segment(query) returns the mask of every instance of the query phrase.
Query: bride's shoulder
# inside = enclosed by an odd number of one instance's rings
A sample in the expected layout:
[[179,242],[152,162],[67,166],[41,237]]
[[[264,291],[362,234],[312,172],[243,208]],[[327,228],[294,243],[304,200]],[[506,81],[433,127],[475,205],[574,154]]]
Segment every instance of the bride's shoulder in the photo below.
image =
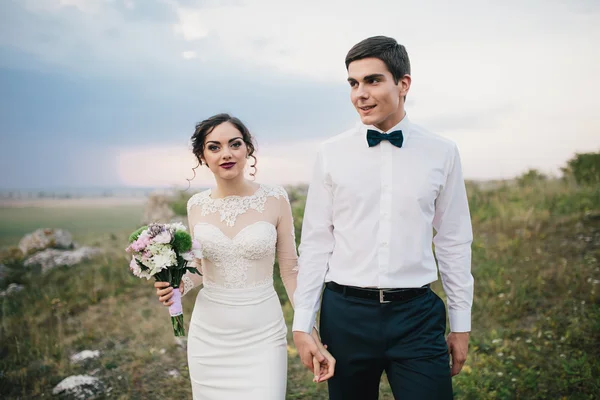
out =
[[195,194],[190,197],[187,203],[187,208],[188,214],[193,205],[200,205],[206,202],[209,198],[211,190],[207,188],[207,190],[202,191]]
[[267,196],[271,196],[279,199],[279,198],[283,197],[285,199],[289,201],[288,194],[284,187],[279,185],[271,184],[260,184],[261,188],[263,189]]

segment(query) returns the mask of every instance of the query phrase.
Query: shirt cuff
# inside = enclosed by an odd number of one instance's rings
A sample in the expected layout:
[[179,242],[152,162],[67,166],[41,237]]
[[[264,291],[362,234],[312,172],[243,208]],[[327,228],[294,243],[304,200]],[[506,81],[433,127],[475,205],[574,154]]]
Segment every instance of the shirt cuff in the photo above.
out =
[[313,310],[297,309],[294,312],[294,316],[292,328],[292,331],[299,331],[307,333],[311,333],[316,321],[316,313],[313,312]]
[[449,317],[450,331],[453,332],[471,332],[471,310],[448,310]]

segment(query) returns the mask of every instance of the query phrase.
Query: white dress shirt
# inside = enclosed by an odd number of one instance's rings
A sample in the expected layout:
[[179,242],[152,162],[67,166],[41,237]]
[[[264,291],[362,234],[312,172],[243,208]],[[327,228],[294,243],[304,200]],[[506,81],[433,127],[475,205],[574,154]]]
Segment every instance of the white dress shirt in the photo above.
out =
[[[322,143],[319,149],[305,209],[300,248],[298,284],[294,297],[295,309],[293,330],[309,333],[315,324],[324,282],[334,281],[341,285],[382,288],[407,288],[420,287],[437,280],[436,258],[447,299],[450,328],[453,332],[470,332],[474,280],[471,274],[471,254],[472,230],[467,197],[458,149],[454,142],[431,133],[405,118],[389,132],[401,129],[405,138],[401,149],[385,140],[375,147],[368,147],[366,136],[367,129],[378,129],[360,123],[355,127]],[[435,245],[435,258],[431,244]]]

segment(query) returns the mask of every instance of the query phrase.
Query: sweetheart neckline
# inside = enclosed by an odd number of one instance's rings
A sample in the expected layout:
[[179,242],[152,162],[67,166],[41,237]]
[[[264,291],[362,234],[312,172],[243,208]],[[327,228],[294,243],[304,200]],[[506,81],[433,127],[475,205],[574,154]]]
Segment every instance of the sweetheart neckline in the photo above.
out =
[[247,229],[252,226],[263,223],[268,225],[272,227],[272,228],[276,230],[276,226],[269,222],[265,221],[257,221],[255,222],[250,224],[246,226],[239,231],[232,237],[230,237],[223,232],[218,226],[208,223],[204,222],[200,222],[194,225],[194,239],[196,236],[196,228],[199,226],[204,225],[209,226],[214,228],[221,233],[222,236],[228,239],[233,242],[234,241],[235,241],[238,236]]

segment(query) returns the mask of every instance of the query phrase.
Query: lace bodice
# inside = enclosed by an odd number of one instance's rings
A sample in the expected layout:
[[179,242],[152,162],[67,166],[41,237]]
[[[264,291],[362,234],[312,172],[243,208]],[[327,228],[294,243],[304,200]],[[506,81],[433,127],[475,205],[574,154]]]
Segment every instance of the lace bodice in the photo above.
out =
[[[274,262],[277,255],[283,282],[290,298],[295,289],[297,269],[297,257],[291,209],[287,194],[282,187],[261,184],[252,196],[230,196],[219,199],[213,199],[211,190],[204,191],[191,197],[187,205],[189,224],[193,238],[199,242],[201,248],[203,285],[225,288],[246,288],[272,283]],[[185,293],[198,284],[196,275],[185,275]]]

